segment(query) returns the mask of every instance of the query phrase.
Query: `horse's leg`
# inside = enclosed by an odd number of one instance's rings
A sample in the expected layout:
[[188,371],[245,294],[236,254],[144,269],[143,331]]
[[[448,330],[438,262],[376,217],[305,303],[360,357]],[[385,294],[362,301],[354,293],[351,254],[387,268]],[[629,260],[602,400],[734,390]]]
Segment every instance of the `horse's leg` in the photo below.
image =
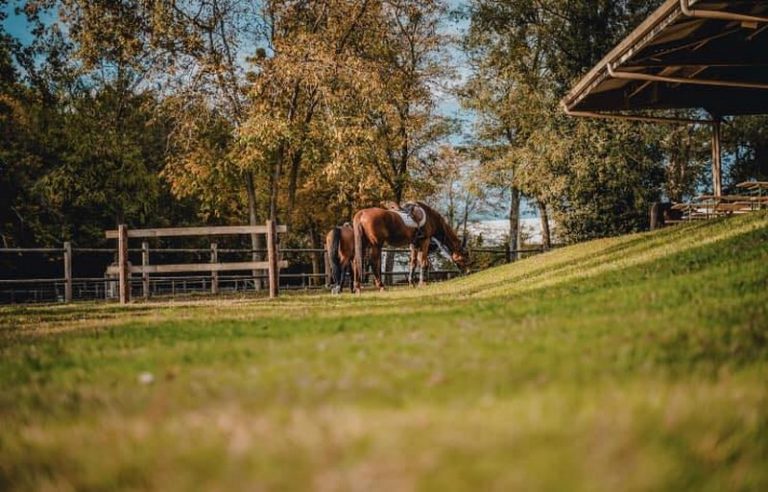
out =
[[352,261],[351,266],[352,277],[351,280],[351,288],[353,293],[357,292],[357,288],[361,287],[362,277],[363,273],[358,271],[358,265],[356,261]]
[[[354,281],[353,268],[354,262],[350,261],[344,266],[344,270],[345,274],[348,274],[350,278],[350,292],[354,294]],[[343,273],[342,278],[344,278],[344,274]]]
[[382,274],[381,270],[382,256],[382,250],[380,245],[373,245],[373,243],[370,247],[370,255],[374,277],[375,285],[380,291],[384,291],[384,286],[382,282]]
[[422,287],[426,285],[425,277],[429,266],[429,241],[427,240],[422,243],[418,253],[419,257],[420,269],[420,277],[419,286]]
[[342,259],[339,266],[339,273],[338,282],[334,286],[334,293],[339,294],[341,293],[343,289],[347,271],[348,269],[348,263],[346,259]]
[[358,294],[361,293],[363,277],[365,254],[365,245],[366,241],[365,234],[363,227],[359,220],[357,218],[353,220],[354,252],[351,256],[353,259],[353,278],[352,280],[354,292]]
[[331,293],[335,295],[336,294],[340,294],[344,279],[344,263],[342,259],[339,263],[333,262],[332,263],[331,275],[332,279],[331,286]]
[[415,287],[413,275],[417,264],[418,256],[418,252],[415,246],[412,243],[410,246],[410,256],[409,267],[408,282],[410,287]]

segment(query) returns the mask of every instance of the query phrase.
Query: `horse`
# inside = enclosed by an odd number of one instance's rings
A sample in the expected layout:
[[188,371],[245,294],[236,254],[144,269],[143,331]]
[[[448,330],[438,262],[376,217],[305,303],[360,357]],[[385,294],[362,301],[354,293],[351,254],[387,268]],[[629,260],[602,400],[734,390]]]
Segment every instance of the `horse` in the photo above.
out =
[[460,270],[466,273],[469,259],[464,243],[460,241],[456,234],[441,215],[422,202],[416,202],[414,208],[423,214],[418,224],[407,225],[405,221],[414,222],[410,217],[403,217],[403,211],[380,208],[369,208],[358,211],[353,218],[353,226],[355,250],[353,267],[354,291],[360,294],[363,271],[363,259],[368,248],[370,250],[372,267],[376,287],[380,290],[384,290],[381,278],[381,253],[385,243],[395,247],[409,245],[410,251],[409,273],[408,277],[409,285],[414,286],[413,274],[418,262],[420,269],[419,287],[425,285],[425,274],[429,264],[428,256],[430,245],[433,239],[442,245],[450,254],[452,260]]
[[[339,294],[342,289],[346,272],[352,273],[351,269],[354,256],[354,235],[351,223],[346,223],[341,226],[335,227],[326,234],[326,249],[331,267],[332,279],[331,290],[332,294]],[[350,291],[354,293],[353,282],[350,278]]]

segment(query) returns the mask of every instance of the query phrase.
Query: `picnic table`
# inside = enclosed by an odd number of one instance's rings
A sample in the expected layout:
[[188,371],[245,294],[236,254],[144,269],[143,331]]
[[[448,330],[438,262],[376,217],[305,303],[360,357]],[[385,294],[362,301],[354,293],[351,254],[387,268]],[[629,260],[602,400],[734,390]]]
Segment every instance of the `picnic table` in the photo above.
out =
[[757,192],[760,193],[764,190],[768,190],[768,181],[747,181],[740,183],[736,184],[736,187],[739,188]]
[[666,218],[665,223],[672,224],[696,220],[704,220],[717,217],[735,215],[747,213],[757,210],[768,208],[768,181],[745,181],[734,186],[739,190],[739,194],[719,195],[703,194],[686,203],[676,203],[671,206],[671,210],[678,211],[678,216]]
[[768,196],[742,195],[700,195],[690,202],[684,203],[676,203],[671,208],[682,213],[682,218],[674,220],[665,221],[672,224],[694,220],[703,220],[728,215],[737,215],[751,212],[762,208],[768,206]]
[[746,213],[761,209],[768,204],[768,196],[742,195],[723,195],[719,196],[709,195],[700,195],[697,199],[703,206],[709,208],[713,213],[722,212],[728,214],[733,214]]
[[[751,193],[751,196],[756,197],[761,200],[767,196],[768,196],[768,181],[745,181],[747,182],[738,183],[736,187]],[[759,208],[762,208],[762,202],[761,205]]]

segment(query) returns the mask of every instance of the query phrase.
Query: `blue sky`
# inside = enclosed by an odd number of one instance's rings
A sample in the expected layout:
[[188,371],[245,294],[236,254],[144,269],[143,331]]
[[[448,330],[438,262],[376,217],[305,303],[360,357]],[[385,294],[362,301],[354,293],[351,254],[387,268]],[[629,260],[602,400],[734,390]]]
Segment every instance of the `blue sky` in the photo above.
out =
[[7,4],[2,6],[2,10],[7,16],[3,23],[5,29],[9,34],[25,43],[30,42],[32,37],[30,33],[29,26],[26,21],[24,14],[18,15],[15,12],[18,2],[12,0]]

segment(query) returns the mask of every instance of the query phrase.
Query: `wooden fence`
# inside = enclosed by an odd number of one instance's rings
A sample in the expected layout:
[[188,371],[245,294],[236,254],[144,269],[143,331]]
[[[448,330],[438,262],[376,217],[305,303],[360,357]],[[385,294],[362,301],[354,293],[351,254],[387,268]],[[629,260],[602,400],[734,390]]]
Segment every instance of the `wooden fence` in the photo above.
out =
[[[76,276],[74,272],[87,265],[92,270],[99,269],[94,265],[108,264],[111,260],[99,261],[98,255],[116,256],[116,248],[75,247],[68,241],[58,248],[0,248],[0,259],[9,255],[16,257],[43,257],[48,268],[55,267],[59,275],[46,278],[0,278],[0,303],[15,302],[70,302],[76,299],[106,299],[119,297],[119,270],[116,262],[113,263],[110,276]],[[160,274],[155,272],[172,265],[153,265],[150,260],[156,255],[194,255],[207,261],[206,265],[219,263],[219,258],[226,255],[263,254],[268,255],[268,249],[236,248],[222,248],[214,241],[204,248],[177,248],[173,247],[151,248],[145,239],[140,246],[127,249],[136,260],[140,255],[142,267],[149,266],[146,272],[134,266],[129,272],[140,274],[137,278],[128,278],[128,288],[133,284],[133,293],[147,298],[151,295],[176,295],[184,293],[203,292],[218,294],[220,290],[231,292],[254,289],[260,281],[269,281],[268,262],[256,262],[265,273],[244,272],[253,269],[252,262],[221,263],[225,265],[237,265],[243,272],[239,274],[230,269],[204,268],[195,275],[180,276],[176,273]],[[327,259],[327,252],[323,249],[301,248],[279,248],[274,246],[278,262],[277,281],[273,281],[275,288],[303,290],[327,286],[330,282],[330,269],[308,273],[307,255],[316,255]],[[495,259],[492,264],[508,263],[519,257],[540,253],[543,249],[536,247],[514,250],[505,246],[497,247],[470,248],[470,255],[484,253]],[[430,271],[430,281],[446,280],[457,275],[459,271],[435,269]],[[382,272],[393,283],[405,281],[407,272]],[[296,263],[291,272],[282,272],[286,265],[282,258],[305,259]],[[389,248],[383,251],[388,254],[407,255],[408,250]],[[128,240],[134,238],[137,230],[127,229]],[[82,258],[75,266],[80,265],[79,269],[72,269],[76,258]],[[284,232],[284,227],[276,226],[276,233]],[[255,226],[260,230],[266,226]],[[6,277],[0,270],[0,277]]]
[[[132,273],[141,273],[144,286],[148,286],[150,273],[173,273],[212,272],[254,270],[268,270],[269,296],[274,299],[279,293],[279,269],[288,267],[287,261],[278,259],[277,233],[287,233],[287,228],[283,225],[277,227],[273,221],[267,221],[265,226],[231,226],[141,229],[128,229],[126,225],[120,225],[117,230],[106,231],[106,239],[118,239],[118,265],[108,267],[107,274],[118,274],[118,287],[120,304],[125,304],[131,299],[130,277]],[[128,239],[133,238],[156,238],[234,235],[251,235],[253,234],[266,234],[267,250],[267,262],[255,261],[222,263],[218,261],[216,247],[212,245],[212,257],[210,263],[150,265],[148,245],[145,241],[142,246],[142,266],[131,266],[128,260]],[[218,278],[214,276],[214,289],[218,291]],[[148,297],[148,287],[143,290]]]

